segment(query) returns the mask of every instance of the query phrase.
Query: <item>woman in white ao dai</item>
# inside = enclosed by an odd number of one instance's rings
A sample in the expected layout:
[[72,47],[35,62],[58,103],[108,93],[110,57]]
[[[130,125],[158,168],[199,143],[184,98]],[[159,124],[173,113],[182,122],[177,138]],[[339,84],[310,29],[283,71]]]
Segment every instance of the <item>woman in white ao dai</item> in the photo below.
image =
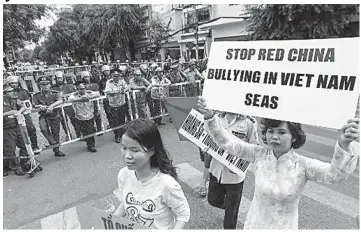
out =
[[337,183],[347,178],[348,175],[354,171],[359,157],[349,144],[358,137],[358,119],[349,120],[347,125],[342,128],[338,141],[336,142],[333,157],[331,163],[326,163],[299,155],[294,149],[298,148],[304,144],[306,137],[302,129],[300,124],[267,119],[263,119],[262,136],[266,146],[260,146],[246,143],[230,134],[221,126],[220,121],[217,116],[213,116],[213,112],[207,109],[204,98],[200,97],[198,103],[199,111],[203,113],[205,118],[205,128],[215,142],[221,147],[231,154],[247,160],[253,162],[255,170],[255,190],[253,199],[245,222],[244,229],[298,229],[298,207],[301,194],[309,180],[317,182],[330,183]]

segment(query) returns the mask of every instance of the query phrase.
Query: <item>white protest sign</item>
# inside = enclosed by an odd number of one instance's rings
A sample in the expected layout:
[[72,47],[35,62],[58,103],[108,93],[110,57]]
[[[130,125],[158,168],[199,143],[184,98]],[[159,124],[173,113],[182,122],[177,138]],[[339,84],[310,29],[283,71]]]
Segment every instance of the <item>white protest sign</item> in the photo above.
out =
[[204,116],[196,110],[192,109],[183,123],[179,130],[179,133],[196,145],[202,149],[209,147],[207,153],[227,167],[229,169],[241,177],[244,177],[246,172],[250,166],[250,162],[241,159],[226,152],[215,143],[212,139],[209,134],[204,131]]
[[119,230],[136,229],[141,230],[150,229],[147,227],[145,227],[139,224],[124,218],[115,216],[108,213],[95,208],[89,207],[89,209],[92,225],[91,224],[91,229],[113,230]]
[[353,118],[355,115],[359,93],[359,68],[360,64],[359,53],[359,38],[344,38],[340,39],[267,41],[214,42],[211,47],[206,80],[204,86],[203,95],[207,102],[207,107],[211,109],[240,113],[256,116],[339,129],[345,124],[347,120]]

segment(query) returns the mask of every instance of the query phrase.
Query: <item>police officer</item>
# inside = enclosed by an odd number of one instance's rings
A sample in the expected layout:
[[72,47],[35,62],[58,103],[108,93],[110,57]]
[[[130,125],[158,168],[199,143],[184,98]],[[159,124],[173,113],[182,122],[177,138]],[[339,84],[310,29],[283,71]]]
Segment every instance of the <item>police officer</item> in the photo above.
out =
[[[126,101],[126,106],[125,104],[126,111],[126,113],[125,111],[127,121],[131,121],[131,117],[129,111],[129,107],[132,107],[134,113],[135,107],[132,103],[134,100],[131,94],[129,100],[128,95],[125,95]],[[127,72],[127,67],[124,65],[120,65],[118,69],[121,71],[121,75],[124,79],[124,80],[128,86],[129,84],[129,82],[132,77],[133,72]]]
[[[3,176],[8,176],[8,170],[14,170],[16,175],[25,175],[25,172],[20,165],[15,155],[16,146],[20,148],[20,157],[27,157],[28,155],[21,133],[16,117],[20,116],[26,109],[17,97],[15,93],[13,88],[6,82],[3,86],[3,92],[4,96],[3,101],[3,156],[4,160],[3,165]],[[8,116],[14,116],[11,118]]]
[[137,110],[138,112],[139,118],[147,118],[146,105],[146,93],[150,91],[150,88],[147,88],[151,85],[150,82],[145,79],[140,70],[141,69],[136,69],[134,72],[134,76],[130,81],[129,86],[131,90],[139,90],[139,91],[136,95]]
[[[52,90],[50,89],[51,85],[51,78],[46,76],[41,76],[38,81],[41,91],[35,94],[33,98],[35,108],[40,108],[39,125],[40,129],[44,136],[48,141],[50,145],[59,144],[60,131],[60,127],[61,117],[58,110],[53,108],[63,103],[62,102],[62,99],[58,91]],[[58,146],[53,149],[55,156],[65,156],[65,154],[60,151]]]
[[[91,74],[88,72],[90,71],[83,71],[81,72],[82,82],[83,80],[86,88],[86,89],[94,92],[98,92],[99,90],[99,84],[97,83],[91,83]],[[95,100],[94,103],[94,119],[96,124],[97,132],[103,131],[102,130],[102,122],[100,113],[99,106]],[[103,134],[99,134],[98,136],[102,135]]]
[[[31,109],[32,107],[32,99],[31,95],[27,90],[23,89],[19,83],[19,77],[17,76],[9,76],[7,79],[7,83],[13,88],[15,95],[23,104],[26,108]],[[29,114],[24,114],[24,118],[25,116],[27,130],[30,138],[32,148],[35,154],[39,154],[39,150],[37,139],[36,129],[33,123],[30,112]]]
[[[69,98],[69,101],[73,102],[73,106],[75,111],[75,115],[76,119],[81,126],[80,127],[84,136],[95,133],[94,120],[94,115],[95,111],[93,102],[88,101],[101,95],[97,92],[87,91],[86,89],[85,82],[82,80],[76,82],[77,92],[72,94]],[[95,140],[93,136],[89,138],[85,139],[87,147],[90,152],[96,152],[95,145]]]
[[[62,102],[67,101],[68,96],[72,93],[76,92],[76,90],[75,86],[71,83],[66,84],[63,75],[62,71],[56,71],[54,75],[55,75],[55,78],[56,84],[51,87],[51,89],[56,91],[59,92],[59,93],[62,98]],[[75,114],[74,110],[72,106],[65,106],[64,109],[65,114],[69,117],[70,121],[73,126],[76,133],[77,138],[81,137],[81,131],[77,122],[75,119]],[[61,115],[61,123],[63,128],[67,135],[68,135],[68,129],[66,125],[68,122],[68,120],[65,115]],[[68,138],[69,140],[72,138]]]
[[[107,65],[103,65],[101,70],[102,72],[101,78],[99,82],[99,91],[101,95],[105,95],[104,91],[106,86],[106,82],[110,79],[110,67]],[[110,116],[109,115],[110,110],[109,106],[109,102],[107,98],[106,97],[103,101],[103,104],[104,110],[108,119],[109,119]]]
[[96,61],[94,64],[94,60],[91,67],[91,75],[90,82],[93,83],[99,84],[100,78],[100,73],[97,66]]
[[[106,82],[106,86],[104,91],[106,95],[109,102],[109,108],[108,121],[112,129],[126,123],[125,122],[126,108],[126,103],[125,92],[128,91],[128,87],[121,70],[117,69],[113,69],[111,72],[111,79]],[[119,129],[114,130],[115,138],[116,143],[120,143],[123,130],[122,128],[117,128]]]
[[189,63],[189,67],[183,72],[184,71],[180,71],[180,75],[181,74],[183,78],[185,78],[188,83],[189,81],[189,84],[185,85],[185,89],[186,95],[187,97],[191,97],[198,96],[200,92],[200,91],[198,88],[197,80],[203,80],[204,78],[201,74],[196,68],[196,64],[195,60],[192,59]]

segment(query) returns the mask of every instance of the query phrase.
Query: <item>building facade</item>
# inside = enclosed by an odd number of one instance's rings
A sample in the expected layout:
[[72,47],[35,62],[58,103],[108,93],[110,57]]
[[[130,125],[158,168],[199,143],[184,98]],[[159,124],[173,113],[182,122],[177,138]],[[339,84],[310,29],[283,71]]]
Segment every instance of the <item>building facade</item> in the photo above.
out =
[[[185,29],[181,35],[181,40],[179,41],[179,45],[181,53],[181,57],[185,60],[194,59],[203,59],[209,56],[210,49],[212,41],[234,41],[247,40],[248,38],[245,28],[248,24],[247,20],[241,14],[244,9],[244,5],[240,4],[216,4],[208,5],[202,4],[200,5],[181,5],[182,11],[183,28]],[[198,29],[195,25],[199,24]]]
[[[142,9],[149,11],[143,15],[149,15],[149,19],[152,17],[159,17],[165,25],[168,25],[171,33],[177,33],[168,39],[167,43],[164,43],[158,54],[151,54],[158,57],[159,60],[165,60],[169,56],[174,59],[183,59],[187,61],[191,59],[202,59],[208,57],[212,42],[223,41],[245,41],[250,39],[246,29],[249,23],[247,15],[244,15],[245,4],[155,4],[153,5],[143,5]],[[359,14],[350,21],[350,28],[345,36],[359,36]],[[152,51],[151,47],[141,47],[137,57],[142,58],[142,54],[146,54]],[[136,48],[148,43],[147,35],[144,35],[143,39],[138,39]]]

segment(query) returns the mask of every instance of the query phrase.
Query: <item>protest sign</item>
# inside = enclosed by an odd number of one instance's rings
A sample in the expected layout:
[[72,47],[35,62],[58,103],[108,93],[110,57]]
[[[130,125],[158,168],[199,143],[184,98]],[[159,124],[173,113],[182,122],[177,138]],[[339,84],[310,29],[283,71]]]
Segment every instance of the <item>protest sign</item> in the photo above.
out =
[[207,101],[207,108],[275,119],[339,129],[345,124],[347,120],[354,117],[356,111],[359,92],[359,38],[343,38],[339,39],[270,41],[212,42],[208,66],[208,72],[204,86],[203,95]]
[[146,227],[127,219],[120,217],[115,216],[101,210],[90,207],[89,210],[91,213],[91,220],[93,225],[92,225],[91,229],[114,230],[112,229],[119,230],[132,230],[137,229],[141,230],[148,229],[150,228]]
[[209,154],[239,176],[244,177],[246,172],[250,166],[250,162],[241,159],[226,152],[215,143],[212,139],[209,134],[204,131],[204,116],[196,110],[192,109],[179,130],[179,133],[189,140],[202,149],[209,147],[209,150],[206,152]]

